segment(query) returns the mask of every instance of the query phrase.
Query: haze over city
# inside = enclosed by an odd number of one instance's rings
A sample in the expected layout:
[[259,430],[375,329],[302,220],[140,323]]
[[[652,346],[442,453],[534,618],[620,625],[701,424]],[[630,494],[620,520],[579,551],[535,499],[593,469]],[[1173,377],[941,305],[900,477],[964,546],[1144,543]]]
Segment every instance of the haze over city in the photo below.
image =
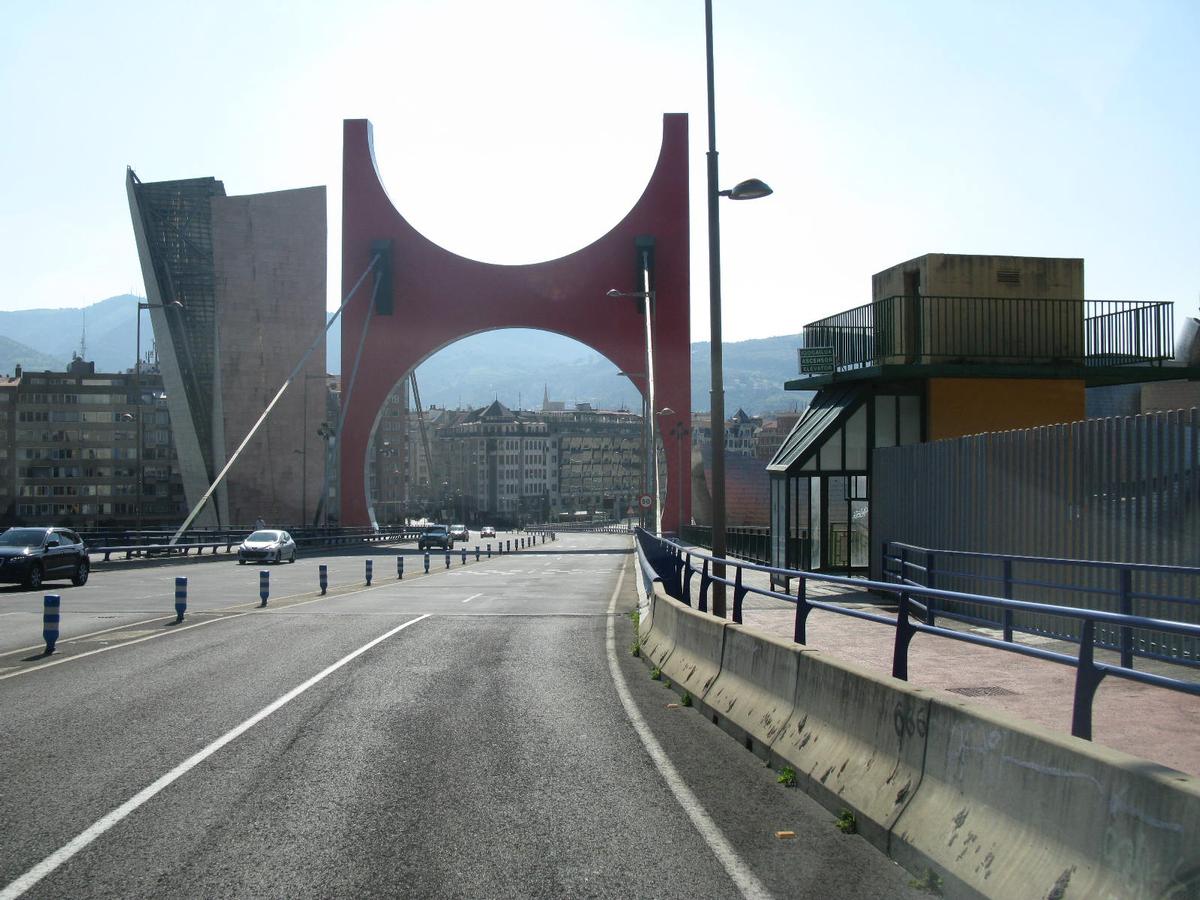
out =
[[[0,43],[0,80],[11,130],[0,157],[10,175],[0,207],[0,308],[80,307],[142,286],[122,181],[126,164],[148,181],[214,175],[235,195],[321,183],[329,186],[329,308],[338,302],[341,119],[366,116],[374,123],[378,165],[397,207],[428,237],[462,255],[506,264],[556,258],[607,232],[640,195],[658,152],[663,112],[691,114],[693,341],[708,335],[703,190],[705,141],[703,7],[697,2],[520,3],[455,3],[237,4],[123,3],[119,9],[69,2],[9,9]],[[726,341],[797,332],[814,318],[868,301],[870,274],[928,251],[1084,257],[1089,298],[1174,300],[1178,319],[1197,311],[1200,179],[1197,173],[1200,8],[1188,2],[1105,4],[862,3],[846,6],[760,2],[716,5],[717,136],[723,187],[753,175],[769,182],[776,194],[762,203],[722,205]]]

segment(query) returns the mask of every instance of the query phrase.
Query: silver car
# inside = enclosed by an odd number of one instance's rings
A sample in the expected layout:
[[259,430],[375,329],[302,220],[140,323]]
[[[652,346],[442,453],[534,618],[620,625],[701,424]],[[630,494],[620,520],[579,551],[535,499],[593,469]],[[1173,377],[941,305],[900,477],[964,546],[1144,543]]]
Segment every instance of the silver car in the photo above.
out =
[[297,545],[288,532],[280,530],[262,529],[252,532],[238,547],[238,560],[241,565],[249,561],[282,563],[285,559],[290,563],[294,563],[297,555]]

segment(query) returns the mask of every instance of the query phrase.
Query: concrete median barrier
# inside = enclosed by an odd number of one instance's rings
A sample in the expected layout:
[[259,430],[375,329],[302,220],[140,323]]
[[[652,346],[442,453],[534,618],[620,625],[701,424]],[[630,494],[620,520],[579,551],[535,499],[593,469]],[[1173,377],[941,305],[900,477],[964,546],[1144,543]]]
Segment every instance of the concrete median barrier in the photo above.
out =
[[770,748],[784,732],[794,715],[800,654],[796,645],[771,636],[758,634],[741,625],[727,624],[724,630],[724,640],[720,673],[703,701],[717,724],[766,760],[774,762]]
[[803,777],[803,789],[835,813],[845,808],[854,814],[859,833],[886,851],[889,831],[913,796],[921,783],[930,694],[816,651],[797,652],[797,686],[793,719],[773,749]]
[[694,700],[703,701],[721,670],[725,622],[706,614],[698,612],[668,597],[656,597],[655,629],[674,636],[673,646],[662,662],[656,662],[667,679],[690,694]]
[[680,605],[670,599],[662,592],[660,584],[655,583],[650,605],[650,615],[641,621],[641,656],[653,667],[662,668],[674,648],[675,640],[675,619]]
[[920,788],[895,825],[890,855],[911,869],[933,864],[943,877],[948,893],[977,893],[996,898],[1059,897],[1169,898],[1200,897],[1200,779],[1076,738],[1048,731],[1021,720],[939,695],[930,705],[924,775]]

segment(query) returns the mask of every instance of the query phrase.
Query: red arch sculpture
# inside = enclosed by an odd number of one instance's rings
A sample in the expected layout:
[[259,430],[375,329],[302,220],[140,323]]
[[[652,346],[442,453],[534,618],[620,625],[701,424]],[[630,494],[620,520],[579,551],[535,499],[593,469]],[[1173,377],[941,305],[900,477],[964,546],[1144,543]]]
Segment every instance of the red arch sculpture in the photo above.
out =
[[[364,119],[344,121],[342,280],[344,297],[371,261],[375,241],[390,241],[393,314],[373,316],[339,440],[341,521],[346,524],[369,524],[364,469],[371,429],[389,391],[426,357],[456,340],[482,331],[513,327],[545,330],[568,336],[603,354],[623,372],[645,372],[645,331],[638,301],[606,298],[607,289],[638,290],[636,237],[648,235],[655,239],[653,270],[656,309],[653,324],[657,406],[690,412],[689,224],[686,114],[665,114],[662,145],[656,167],[641,198],[615,227],[593,243],[560,259],[525,265],[498,265],[459,257],[425,238],[402,217],[387,195],[375,165],[370,124]],[[681,459],[691,460],[690,438],[663,433],[667,479],[663,526],[671,531],[681,509],[687,522],[691,512],[691,492],[679,489],[691,481],[678,471]],[[371,297],[369,279],[344,311],[341,352],[344,383],[348,382]],[[645,394],[644,378],[633,383]]]

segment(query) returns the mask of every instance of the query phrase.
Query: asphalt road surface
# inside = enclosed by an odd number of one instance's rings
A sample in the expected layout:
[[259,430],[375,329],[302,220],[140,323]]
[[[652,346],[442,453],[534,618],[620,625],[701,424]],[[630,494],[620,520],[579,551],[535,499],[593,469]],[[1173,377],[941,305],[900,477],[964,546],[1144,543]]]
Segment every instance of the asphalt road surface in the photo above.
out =
[[[25,897],[807,897],[917,897],[906,873],[857,837],[838,833],[831,816],[690,708],[670,708],[677,700],[630,653],[635,574],[628,536],[561,534],[558,541],[515,553],[446,567],[437,553],[427,576],[418,555],[407,556],[404,581],[395,579],[396,547],[272,566],[269,605],[259,608],[257,567],[221,561],[95,571],[88,586],[62,586],[63,626],[57,653],[41,655],[41,592],[0,590],[0,898]],[[189,615],[173,626],[174,576],[189,577]],[[330,566],[330,594],[316,593],[318,562]],[[363,584],[364,557],[375,561],[374,584]]]

